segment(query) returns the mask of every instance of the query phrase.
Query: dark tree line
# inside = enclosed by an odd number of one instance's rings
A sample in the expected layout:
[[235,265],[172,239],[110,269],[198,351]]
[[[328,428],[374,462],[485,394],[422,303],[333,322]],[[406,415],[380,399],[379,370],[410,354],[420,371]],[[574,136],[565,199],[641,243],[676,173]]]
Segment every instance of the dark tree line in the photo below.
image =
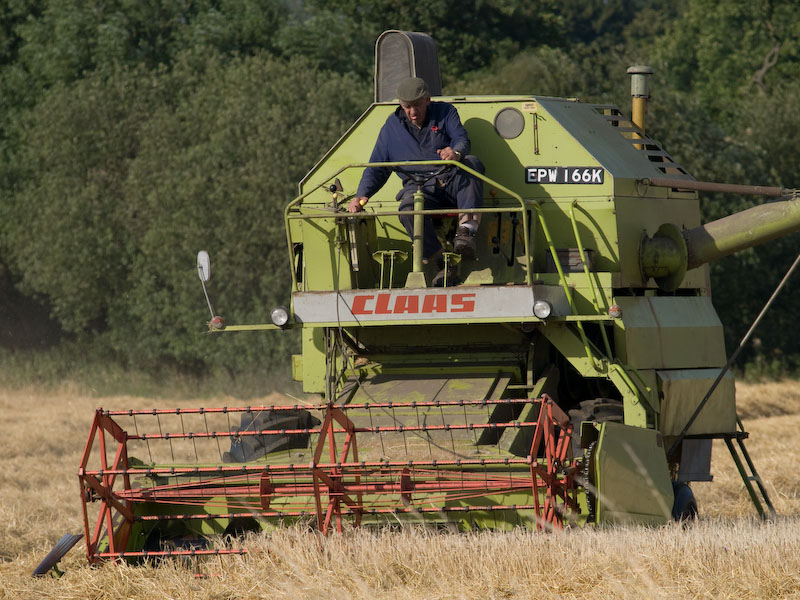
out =
[[[227,272],[213,282],[218,311],[237,323],[263,319],[273,305],[286,301],[288,277],[280,212],[304,174],[370,102],[374,40],[385,29],[428,31],[437,39],[446,93],[529,93],[572,96],[628,106],[627,65],[646,62],[656,69],[648,130],[699,179],[799,187],[794,134],[800,130],[800,25],[792,0],[685,0],[668,4],[651,0],[528,0],[431,1],[417,5],[378,0],[355,3],[337,0],[1,0],[0,19],[0,304],[4,311],[0,342],[7,350],[56,342],[99,348],[119,363],[153,368],[165,364],[193,373],[213,364],[231,373],[287,362],[292,336],[201,336],[205,305],[193,269],[195,251],[205,247]],[[713,268],[714,301],[726,325],[729,349],[739,338],[797,252],[797,235],[724,260]],[[746,359],[795,370],[800,346],[794,331],[794,297],[800,285],[793,282],[759,332],[761,343]],[[739,210],[761,199],[707,195],[701,201],[706,220]]]

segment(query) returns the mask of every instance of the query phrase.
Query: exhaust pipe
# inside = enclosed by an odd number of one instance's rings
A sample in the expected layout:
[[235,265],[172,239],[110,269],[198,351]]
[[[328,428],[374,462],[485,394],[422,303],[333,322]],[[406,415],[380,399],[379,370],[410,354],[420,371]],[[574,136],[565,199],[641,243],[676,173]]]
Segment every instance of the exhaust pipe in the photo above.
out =
[[[647,104],[650,98],[649,85],[649,77],[654,72],[651,67],[643,65],[636,65],[628,68],[627,72],[631,77],[632,117],[633,122],[641,131],[643,135],[645,132],[645,117],[647,110]],[[634,139],[641,139],[640,135],[634,133]],[[641,151],[642,145],[638,144],[635,147]]]

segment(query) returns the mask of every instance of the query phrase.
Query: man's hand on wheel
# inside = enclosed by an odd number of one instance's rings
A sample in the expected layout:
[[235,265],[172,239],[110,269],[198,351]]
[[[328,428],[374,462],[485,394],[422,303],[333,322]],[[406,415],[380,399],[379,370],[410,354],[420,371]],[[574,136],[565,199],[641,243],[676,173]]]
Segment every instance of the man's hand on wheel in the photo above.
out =
[[461,153],[454,151],[450,146],[437,150],[437,152],[441,160],[455,160],[457,161],[461,159]]

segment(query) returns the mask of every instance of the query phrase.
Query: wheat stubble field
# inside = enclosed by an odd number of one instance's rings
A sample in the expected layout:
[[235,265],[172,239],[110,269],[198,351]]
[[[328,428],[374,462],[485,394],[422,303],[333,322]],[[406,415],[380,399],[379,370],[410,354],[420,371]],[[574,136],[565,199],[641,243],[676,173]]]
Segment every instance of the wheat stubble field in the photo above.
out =
[[[60,562],[67,574],[61,579],[31,579],[30,573],[64,532],[78,533],[82,528],[76,471],[95,407],[112,409],[153,407],[153,400],[135,397],[96,398],[67,387],[57,393],[35,390],[0,392],[0,585],[0,598],[414,598],[765,598],[800,597],[800,472],[795,461],[800,444],[800,383],[787,383],[737,386],[739,412],[752,436],[747,444],[780,516],[774,523],[760,523],[724,445],[716,446],[712,467],[715,483],[693,485],[702,516],[698,524],[685,530],[675,525],[661,528],[581,529],[547,536],[523,531],[504,533],[445,534],[413,529],[396,532],[355,531],[321,540],[312,532],[290,529],[248,540],[251,555],[210,560],[201,566],[207,578],[195,578],[190,568],[175,560],[159,567],[87,566],[82,542]],[[157,402],[159,406],[181,407],[232,404],[231,398],[212,401]],[[262,403],[280,401],[279,397],[268,397]]]

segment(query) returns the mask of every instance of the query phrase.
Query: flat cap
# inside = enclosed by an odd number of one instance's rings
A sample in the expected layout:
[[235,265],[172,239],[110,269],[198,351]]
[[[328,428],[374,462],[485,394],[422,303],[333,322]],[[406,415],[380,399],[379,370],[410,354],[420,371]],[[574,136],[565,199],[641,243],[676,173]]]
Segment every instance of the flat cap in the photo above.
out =
[[397,92],[398,99],[402,102],[410,103],[422,98],[429,96],[428,87],[423,79],[418,77],[411,77],[402,81],[398,87]]

